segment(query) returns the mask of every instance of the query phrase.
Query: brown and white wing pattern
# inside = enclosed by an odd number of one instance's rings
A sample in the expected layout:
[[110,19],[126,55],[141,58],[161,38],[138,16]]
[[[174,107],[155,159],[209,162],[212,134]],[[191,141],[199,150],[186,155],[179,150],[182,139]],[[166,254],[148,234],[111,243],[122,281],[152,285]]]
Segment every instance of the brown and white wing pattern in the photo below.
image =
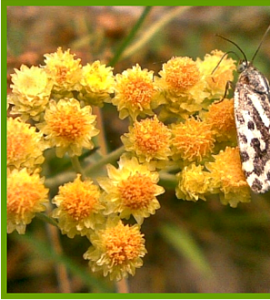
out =
[[234,108],[239,147],[242,164],[242,168],[245,174],[248,184],[255,193],[264,193],[270,189],[270,103],[269,84],[266,78],[258,71],[253,67],[251,66],[242,73],[240,75],[234,91]]

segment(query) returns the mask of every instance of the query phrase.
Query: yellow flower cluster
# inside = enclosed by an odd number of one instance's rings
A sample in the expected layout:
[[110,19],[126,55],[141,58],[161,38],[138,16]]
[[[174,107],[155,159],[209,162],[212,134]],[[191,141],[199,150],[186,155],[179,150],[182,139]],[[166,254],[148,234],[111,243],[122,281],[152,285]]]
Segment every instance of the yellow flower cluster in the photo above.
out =
[[57,208],[53,210],[52,217],[59,219],[59,227],[63,234],[67,234],[68,237],[73,238],[77,234],[84,235],[88,235],[90,230],[89,229],[93,230],[98,224],[102,224],[104,222],[104,218],[102,211],[105,207],[100,202],[100,189],[90,180],[81,181],[80,175],[79,174],[75,180],[60,187],[59,192],[53,199],[52,203],[56,204]]
[[43,116],[49,105],[50,100],[58,101],[62,99],[70,99],[75,98],[79,101],[81,101],[86,105],[96,105],[101,106],[105,100],[109,101],[110,95],[114,93],[115,89],[115,81],[111,67],[107,67],[98,61],[82,66],[79,59],[74,59],[75,55],[70,53],[70,50],[64,51],[59,47],[56,52],[44,55],[45,59],[44,64],[39,67],[34,66],[29,68],[23,64],[19,70],[16,69],[14,74],[11,75],[12,81],[11,87],[12,91],[8,98],[8,103],[12,105],[12,113],[21,115],[23,120],[32,119],[36,121],[43,121]]
[[173,124],[172,129],[172,151],[173,159],[183,161],[183,164],[188,164],[193,161],[197,162],[201,162],[207,155],[211,154],[214,147],[214,143],[215,141],[211,130],[211,126],[205,122],[200,121],[193,118],[189,118],[183,123]]
[[[8,97],[8,103],[11,109],[11,115],[15,114],[16,118],[8,117],[7,126],[7,165],[10,176],[17,170],[17,177],[23,182],[28,175],[31,180],[33,176],[33,185],[29,186],[30,190],[38,196],[41,192],[35,176],[39,176],[44,158],[43,151],[48,148],[56,148],[56,156],[63,157],[66,152],[71,156],[81,155],[84,149],[92,149],[94,146],[92,138],[100,132],[95,128],[96,116],[92,115],[92,108],[89,104],[89,95],[91,90],[91,98],[100,99],[93,103],[98,105],[102,101],[114,92],[114,78],[111,69],[97,61],[82,68],[79,59],[75,59],[70,50],[64,51],[59,47],[56,52],[45,55],[44,65],[28,67],[23,65],[11,75],[12,82],[11,87],[11,93]],[[15,228],[20,233],[24,233],[26,225],[30,223],[36,212],[40,211],[37,200],[37,207],[31,199],[25,202],[18,191],[18,200],[14,200],[16,193],[12,194],[14,198],[8,198],[8,206],[12,204],[12,218],[8,218],[8,228]],[[92,74],[95,69],[95,81]],[[15,209],[15,204],[19,205],[18,210]],[[13,189],[13,185],[9,185],[9,189]],[[21,192],[25,193],[22,188]]]
[[203,78],[202,78],[206,83],[206,89],[210,94],[212,98],[221,98],[224,94],[224,90],[228,81],[233,81],[233,71],[236,70],[235,61],[230,58],[224,58],[221,65],[217,69],[218,63],[219,65],[221,59],[224,55],[223,51],[217,50],[213,50],[210,54],[206,54],[202,62],[199,58],[197,61],[199,64],[199,68]]
[[[218,50],[213,51],[202,59],[194,60],[188,57],[174,57],[164,64],[156,77],[153,71],[141,68],[138,64],[120,74],[113,75],[113,69],[97,61],[81,66],[81,59],[75,59],[75,55],[58,47],[56,53],[46,54],[43,66],[30,68],[23,66],[12,75],[12,92],[8,99],[11,109],[11,114],[19,114],[20,117],[8,119],[8,223],[8,233],[16,230],[20,233],[24,233],[27,224],[31,222],[36,213],[44,211],[48,193],[39,174],[44,160],[43,151],[47,148],[54,148],[56,156],[61,157],[68,153],[74,165],[74,158],[83,154],[86,149],[90,150],[94,148],[93,137],[100,133],[96,126],[96,116],[92,114],[93,106],[102,107],[105,102],[111,103],[118,108],[120,120],[129,117],[130,123],[128,130],[121,138],[126,152],[118,159],[118,167],[107,164],[107,176],[93,179],[78,175],[73,181],[63,184],[51,202],[56,206],[52,212],[52,216],[56,221],[61,232],[71,238],[77,235],[85,236],[91,241],[91,246],[84,255],[92,271],[101,271],[112,280],[119,280],[135,273],[135,269],[142,266],[142,258],[146,253],[143,235],[140,231],[144,220],[154,214],[161,207],[157,197],[166,191],[159,184],[159,171],[170,172],[177,178],[176,194],[177,198],[190,201],[207,200],[208,195],[219,194],[222,203],[235,207],[238,203],[250,201],[249,188],[242,171],[239,151],[236,147],[236,134],[233,110],[233,99],[225,99],[219,103],[214,102],[223,96],[227,80],[232,80],[235,67],[234,61]],[[130,218],[135,225],[128,225]]]
[[207,97],[209,93],[206,90],[206,84],[201,75],[198,62],[193,61],[190,57],[174,57],[163,65],[163,69],[159,73],[161,77],[158,82],[162,93],[166,100],[166,103],[163,108],[165,114],[171,115],[172,114],[185,118],[194,113],[201,110],[203,107],[203,102]]
[[149,118],[139,121],[141,122],[136,121],[133,126],[129,126],[129,133],[124,134],[121,138],[126,150],[132,154],[137,156],[140,162],[151,162],[155,167],[159,168],[163,168],[168,164],[171,153],[170,146],[171,131],[166,125],[159,121],[155,114],[154,118]]
[[135,269],[141,267],[143,263],[141,257],[143,257],[147,252],[144,245],[145,241],[138,225],[128,226],[130,225],[125,225],[117,218],[108,218],[105,228],[92,233],[91,238],[92,245],[84,255],[84,258],[90,260],[89,265],[93,272],[102,271],[104,276],[109,275],[111,280],[116,280],[118,281],[128,276],[128,274],[135,275]]
[[192,201],[196,201],[200,199],[206,200],[206,195],[209,190],[211,182],[210,181],[210,173],[203,170],[203,165],[198,165],[192,164],[183,168],[182,173],[178,173],[177,178],[178,176],[178,185],[176,188],[176,194],[177,198]]
[[77,155],[77,156],[81,155],[83,148],[92,149],[94,146],[91,138],[100,132],[94,127],[96,116],[92,116],[92,110],[91,106],[80,107],[80,103],[76,99],[72,98],[70,99],[62,99],[57,102],[51,99],[49,108],[45,111],[44,122],[37,125],[41,132],[45,135],[45,139],[49,142],[51,147],[56,147],[56,156],[62,157],[67,152],[71,156]]
[[211,176],[211,189],[213,190],[217,189],[221,191],[220,197],[223,204],[228,204],[232,207],[236,207],[239,202],[250,202],[250,189],[247,183],[243,172],[241,167],[241,163],[239,151],[238,147],[234,148],[226,147],[225,151],[221,150],[219,154],[214,156],[215,161],[207,163],[207,168],[210,172]]
[[13,84],[11,83],[12,93],[8,98],[8,102],[13,105],[12,108],[12,112],[15,114],[20,114],[25,121],[30,117],[34,120],[39,120],[40,114],[44,112],[49,101],[52,88],[52,82],[45,70],[41,68],[32,66],[31,69],[24,65],[23,64],[19,70],[15,69],[15,73],[11,75],[12,80]]
[[145,116],[146,115],[152,115],[154,114],[152,109],[157,107],[159,103],[158,101],[159,95],[154,79],[153,71],[143,70],[138,64],[131,69],[126,70],[121,74],[117,74],[116,77],[115,96],[112,100],[112,103],[117,106],[120,113],[119,115],[120,119],[124,119],[128,116],[135,120],[139,115]]
[[20,234],[24,234],[27,226],[35,216],[36,213],[46,210],[44,204],[48,203],[47,190],[43,184],[44,180],[40,178],[39,173],[41,170],[41,165],[44,161],[43,151],[47,148],[47,146],[43,138],[42,133],[36,131],[36,128],[27,123],[23,122],[20,118],[8,118],[7,123],[7,182],[7,230],[9,234],[15,230]]
[[103,106],[105,101],[110,101],[110,94],[114,94],[115,82],[113,72],[111,67],[107,67],[99,62],[101,61],[96,61],[92,64],[88,64],[82,67],[82,78],[80,82],[81,86],[80,93],[78,97],[86,103],[93,105],[99,106]]
[[44,61],[45,63],[44,69],[48,76],[53,82],[53,92],[60,92],[67,93],[65,92],[76,90],[76,91],[80,90],[80,81],[82,77],[82,67],[80,63],[80,59],[74,59],[74,54],[70,54],[70,50],[63,52],[59,47],[55,53],[47,54],[44,55],[45,59]]
[[44,160],[43,151],[46,147],[46,145],[41,132],[36,132],[35,127],[29,124],[22,122],[20,118],[8,118],[7,123],[7,166],[10,170],[15,169],[27,168],[29,171],[33,171],[38,168],[40,164],[42,164]]
[[98,181],[104,192],[102,198],[103,202],[106,203],[106,214],[118,213],[121,218],[129,218],[132,214],[138,224],[142,224],[144,218],[148,217],[156,212],[154,211],[161,207],[156,197],[164,192],[163,187],[157,185],[159,178],[159,174],[156,172],[152,172],[147,164],[140,164],[137,159],[138,158],[133,157],[130,159],[125,156],[121,156],[119,163],[119,169],[117,169],[111,165],[107,165],[108,178],[99,178]]
[[210,105],[204,119],[209,124],[216,140],[220,142],[223,141],[230,141],[236,143],[236,131],[234,115],[234,104],[232,99],[226,99],[216,104],[214,103]]
[[20,170],[14,169],[11,173],[8,172],[7,183],[7,232],[10,233],[16,230],[20,234],[24,234],[27,225],[31,222],[34,217],[36,213],[40,212],[45,211],[48,200],[48,190],[44,186],[44,180],[40,178],[38,174],[34,174],[30,175],[25,168]]

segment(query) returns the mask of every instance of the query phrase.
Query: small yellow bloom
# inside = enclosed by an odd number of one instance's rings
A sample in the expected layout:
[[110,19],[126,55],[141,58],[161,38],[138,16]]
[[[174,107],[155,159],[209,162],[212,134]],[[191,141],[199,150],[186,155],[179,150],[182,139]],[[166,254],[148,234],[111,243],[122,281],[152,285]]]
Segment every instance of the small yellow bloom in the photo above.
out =
[[82,236],[89,234],[90,230],[95,228],[95,226],[104,222],[104,218],[102,214],[104,207],[99,201],[100,195],[100,191],[98,186],[94,185],[90,179],[81,182],[80,175],[79,174],[73,182],[64,184],[63,186],[60,186],[58,195],[55,196],[52,202],[58,207],[52,211],[52,217],[57,218],[59,221],[58,225],[61,230],[62,234],[67,234],[68,237],[72,238],[78,234]]
[[166,84],[168,89],[175,92],[175,94],[179,94],[190,89],[199,82],[200,78],[200,72],[198,67],[195,61],[188,57],[174,57],[167,62],[168,63],[163,64],[163,69],[159,73],[162,78]]
[[45,109],[48,103],[50,96],[52,88],[52,83],[49,78],[46,72],[41,68],[33,66],[29,68],[23,64],[19,70],[15,69],[15,73],[11,75],[12,80],[13,84],[11,84],[12,94],[8,98],[9,103],[15,105],[12,108],[12,113],[17,114],[22,114],[24,120],[30,117],[35,120],[39,120],[40,115]]
[[94,146],[91,140],[91,138],[100,132],[94,127],[96,116],[92,115],[92,110],[90,106],[86,106],[82,108],[77,100],[72,98],[73,99],[61,99],[57,103],[51,99],[49,109],[46,110],[44,118],[45,122],[38,125],[42,133],[48,136],[44,137],[47,139],[52,147],[56,146],[56,155],[61,158],[67,151],[70,156],[81,155],[83,148],[92,149]]
[[106,65],[101,64],[100,61],[95,61],[94,63],[83,66],[82,71],[82,77],[81,81],[82,89],[79,95],[79,98],[87,103],[94,105],[101,106],[103,105],[104,101],[110,101],[110,94],[114,94],[115,81],[113,73],[111,67],[106,67]]
[[211,153],[214,147],[214,143],[215,141],[211,130],[211,126],[205,122],[200,121],[193,118],[191,118],[182,123],[172,125],[172,151],[173,159],[177,160],[178,159],[182,160],[184,164],[192,162],[201,162],[205,157]]
[[109,218],[104,229],[98,230],[91,234],[90,239],[92,245],[83,256],[86,259],[90,260],[89,265],[93,272],[103,271],[103,276],[109,275],[110,279],[118,281],[126,277],[130,274],[134,277],[136,269],[142,266],[143,264],[141,257],[144,257],[147,252],[145,248],[145,241],[138,225],[129,226],[124,224],[116,218]]
[[138,157],[140,162],[154,162],[157,167],[163,167],[167,164],[170,154],[170,141],[171,133],[169,128],[161,122],[158,119],[155,114],[154,118],[141,120],[140,122],[136,121],[133,126],[129,126],[129,133],[123,135],[121,138],[126,150],[132,152]]
[[165,114],[172,113],[183,118],[187,118],[189,115],[201,110],[203,107],[203,100],[210,94],[205,91],[206,84],[201,75],[197,62],[188,57],[174,57],[164,64],[163,65],[163,69],[159,73],[161,77],[157,82],[167,102],[164,108]]
[[[218,67],[221,58],[225,54],[219,50],[213,50],[210,54],[206,54],[203,61],[201,61],[198,58],[200,73],[201,71],[202,76],[207,83],[207,89],[210,93],[212,97],[219,97],[224,95],[225,90],[227,82],[233,80],[233,73],[236,69],[235,61],[233,59],[225,57],[222,61]],[[213,74],[211,73],[215,70]]]
[[25,167],[30,171],[36,169],[38,165],[42,164],[44,160],[43,151],[46,147],[43,138],[42,133],[38,133],[35,128],[26,123],[22,122],[19,118],[14,119],[12,118],[8,118],[7,125],[7,166],[10,170],[14,168],[18,168],[17,169]]
[[250,189],[247,182],[242,170],[240,156],[238,147],[234,148],[226,147],[225,151],[220,151],[219,154],[214,156],[216,162],[211,162],[207,164],[207,168],[211,173],[212,181],[211,183],[213,192],[216,193],[219,188],[221,192],[220,196],[222,204],[228,204],[232,207],[237,207],[238,202],[250,202]]
[[8,174],[7,183],[7,232],[10,233],[16,230],[20,234],[25,234],[26,225],[30,223],[34,217],[36,213],[40,212],[45,211],[46,207],[45,205],[48,203],[48,189],[45,188],[43,184],[44,180],[40,178],[38,174],[34,174],[30,175],[25,168],[19,171],[15,169],[10,173]]
[[107,165],[108,178],[102,178],[98,179],[99,184],[104,190],[103,201],[107,208],[106,214],[116,213],[120,213],[120,218],[124,218],[128,219],[132,214],[137,222],[137,223],[142,224],[144,218],[148,217],[156,212],[154,211],[161,207],[155,196],[162,194],[164,191],[163,187],[157,185],[159,178],[159,174],[156,172],[151,172],[146,164],[139,164],[137,158],[134,157],[130,159],[122,155],[119,162],[119,169],[117,169],[111,165]]
[[157,89],[154,82],[154,78],[153,71],[149,71],[145,69],[141,71],[141,68],[138,64],[131,69],[126,70],[121,74],[117,74],[116,77],[115,97],[112,99],[112,103],[117,106],[117,108],[120,113],[120,119],[124,119],[128,116],[132,116],[132,119],[136,119],[138,115],[153,115],[152,107],[153,109],[158,105],[156,101],[158,96]]
[[80,82],[82,74],[82,68],[80,63],[81,59],[74,59],[75,54],[70,54],[70,50],[63,52],[60,46],[55,53],[47,54],[44,55],[45,59],[45,64],[44,69],[53,82],[53,92],[63,92],[75,90],[77,91],[80,90]]
[[197,166],[194,164],[187,166],[179,173],[177,175],[179,181],[178,185],[176,189],[176,195],[178,199],[193,201],[197,201],[199,199],[206,200],[205,196],[208,191],[210,180],[209,172],[204,171],[201,165]]
[[232,99],[225,99],[218,103],[214,103],[210,106],[208,111],[205,116],[205,121],[210,124],[213,132],[217,141],[226,141],[230,140],[236,143],[236,130],[234,114],[234,104]]

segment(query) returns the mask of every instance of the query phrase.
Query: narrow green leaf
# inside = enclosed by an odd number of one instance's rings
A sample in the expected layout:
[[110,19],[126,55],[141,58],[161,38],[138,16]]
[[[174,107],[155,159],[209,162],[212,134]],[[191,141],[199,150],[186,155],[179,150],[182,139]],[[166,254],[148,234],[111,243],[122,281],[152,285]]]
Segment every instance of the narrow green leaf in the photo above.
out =
[[213,276],[211,268],[206,258],[200,248],[192,237],[187,230],[178,226],[175,226],[171,224],[165,224],[160,227],[160,232],[165,240],[172,245],[175,250],[181,255],[185,257],[201,275],[206,276]]
[[124,40],[120,46],[112,59],[109,64],[110,66],[114,66],[119,59],[126,48],[131,42],[142,24],[150,11],[152,7],[148,6],[146,6],[143,12],[137,22],[133,27],[128,36]]

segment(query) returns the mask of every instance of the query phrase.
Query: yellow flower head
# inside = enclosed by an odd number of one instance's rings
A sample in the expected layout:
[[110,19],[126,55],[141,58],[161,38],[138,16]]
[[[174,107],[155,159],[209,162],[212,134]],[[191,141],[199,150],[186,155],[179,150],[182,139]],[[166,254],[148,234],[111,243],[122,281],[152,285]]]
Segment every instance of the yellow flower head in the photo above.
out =
[[56,92],[62,92],[76,90],[80,90],[80,82],[82,74],[81,64],[80,63],[81,59],[74,59],[75,54],[70,54],[70,50],[63,52],[60,46],[55,53],[47,54],[44,55],[45,59],[45,64],[44,69],[53,82],[53,90]]
[[36,213],[40,212],[45,211],[46,207],[46,203],[48,203],[48,190],[44,186],[43,181],[38,174],[34,174],[30,175],[26,169],[19,170],[14,170],[8,174],[7,183],[7,232],[10,233],[16,230],[20,234],[25,234],[26,225],[30,223],[34,217]]
[[175,160],[180,159],[185,165],[191,162],[201,162],[205,157],[211,153],[214,147],[214,140],[210,125],[205,122],[200,121],[193,118],[191,118],[182,123],[172,125],[172,155]]
[[100,195],[100,191],[98,186],[94,185],[90,179],[81,182],[80,175],[77,175],[77,178],[73,182],[64,184],[63,186],[60,186],[58,195],[55,196],[52,202],[58,207],[52,211],[52,217],[57,218],[59,221],[58,225],[61,230],[62,234],[67,234],[68,237],[72,238],[78,234],[82,236],[89,234],[89,230],[94,229],[99,224],[104,223],[104,218],[102,214],[104,207],[99,201]]
[[84,101],[88,103],[93,105],[102,106],[104,101],[110,100],[110,94],[114,93],[115,79],[111,67],[106,67],[106,65],[101,64],[100,61],[95,61],[94,63],[83,66],[82,71],[82,76],[81,83],[82,89],[79,98]]
[[234,148],[226,147],[225,151],[220,151],[219,155],[214,155],[215,161],[207,164],[207,168],[211,173],[212,181],[211,183],[212,187],[212,191],[215,193],[219,188],[222,193],[221,195],[221,201],[224,205],[228,204],[232,207],[236,207],[239,202],[250,202],[250,189],[246,180],[244,174],[242,170],[240,156],[238,147]]
[[196,62],[191,59],[192,58],[186,57],[172,57],[167,63],[163,64],[163,69],[159,73],[161,77],[164,81],[164,85],[166,83],[168,89],[178,95],[190,89],[199,82],[200,78],[200,72]]
[[37,168],[37,166],[43,163],[44,159],[43,155],[43,151],[46,147],[43,138],[42,133],[38,133],[35,128],[26,123],[22,122],[19,118],[14,119],[12,118],[8,118],[7,123],[7,165],[9,169],[17,168],[21,168],[25,167],[29,170],[33,170]]
[[194,113],[201,110],[203,107],[203,101],[208,95],[205,90],[206,84],[202,79],[198,65],[199,64],[188,57],[174,57],[167,62],[168,63],[163,64],[163,69],[159,73],[161,78],[157,81],[162,92],[165,97],[167,104],[164,109],[174,114],[185,118]]
[[45,122],[38,125],[42,133],[44,133],[51,146],[56,148],[56,155],[61,158],[67,151],[70,156],[81,155],[83,147],[89,149],[93,149],[93,144],[91,140],[93,136],[97,135],[99,131],[94,127],[96,116],[92,115],[92,110],[90,106],[86,106],[82,108],[77,100],[72,98],[73,99],[62,99],[58,102],[51,100],[50,103],[50,108],[46,110],[44,118]]
[[130,274],[134,277],[136,269],[142,266],[143,264],[141,257],[144,257],[147,252],[145,248],[145,241],[138,225],[129,226],[124,224],[116,218],[109,218],[104,229],[98,230],[91,234],[90,239],[92,245],[83,256],[86,259],[90,260],[89,265],[93,272],[99,271],[103,271],[103,276],[107,276],[109,273],[110,280],[114,280],[118,281],[126,277]]
[[[235,62],[233,59],[225,57],[222,61],[218,67],[216,66],[219,64],[220,60],[224,54],[221,50],[213,50],[210,54],[206,54],[203,61],[198,60],[199,64],[199,68],[202,75],[207,84],[207,90],[211,93],[212,97],[218,97],[224,95],[226,85],[228,81],[233,81],[233,72],[236,68]],[[212,73],[215,68],[214,74]]]
[[154,118],[141,120],[140,122],[136,121],[133,126],[129,126],[129,133],[123,135],[121,138],[126,150],[136,154],[140,162],[157,162],[157,167],[166,166],[166,164],[170,155],[170,141],[171,133],[169,128],[161,122],[158,119],[155,114]]
[[112,103],[117,106],[119,113],[120,119],[123,119],[130,115],[134,120],[139,115],[153,115],[152,107],[154,109],[157,105],[157,95],[158,97],[157,89],[154,82],[154,78],[153,71],[149,71],[145,69],[141,71],[141,68],[138,64],[131,69],[126,70],[121,74],[117,74],[116,77],[115,97],[112,99]]
[[234,104],[232,99],[225,99],[218,103],[214,103],[210,106],[208,111],[205,116],[205,121],[210,124],[213,132],[217,141],[226,141],[230,140],[236,142],[236,131],[234,113]]
[[187,166],[179,173],[177,175],[179,181],[178,185],[176,189],[176,195],[178,199],[193,201],[197,201],[199,198],[206,201],[205,195],[208,191],[210,180],[209,172],[203,171],[203,166],[199,165],[191,164],[192,165]]
[[40,115],[45,109],[48,103],[52,88],[52,83],[49,78],[46,72],[41,68],[33,66],[29,68],[23,64],[19,70],[15,69],[15,73],[11,75],[12,80],[13,84],[11,83],[12,93],[8,99],[9,103],[15,105],[12,109],[12,113],[17,114],[22,114],[25,119],[30,117],[35,120],[39,120]]
[[156,209],[160,208],[160,205],[155,196],[162,194],[164,191],[163,187],[157,185],[159,178],[158,172],[151,172],[146,164],[139,164],[137,158],[134,157],[129,159],[122,155],[119,162],[119,169],[117,169],[111,165],[107,165],[108,178],[100,178],[98,181],[100,185],[104,190],[103,199],[104,203],[107,207],[106,214],[119,213],[121,218],[129,218],[131,214],[139,224],[142,224],[144,218],[148,217],[152,214],[154,214]]

